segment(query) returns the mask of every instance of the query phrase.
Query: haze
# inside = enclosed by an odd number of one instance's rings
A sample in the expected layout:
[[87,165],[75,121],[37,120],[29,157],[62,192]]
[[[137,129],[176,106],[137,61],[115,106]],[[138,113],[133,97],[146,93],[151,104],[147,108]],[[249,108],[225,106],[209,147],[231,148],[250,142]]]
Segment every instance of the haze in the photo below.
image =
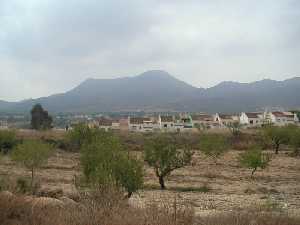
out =
[[208,87],[225,80],[248,82],[268,78],[280,80],[300,75],[300,44],[299,40],[300,30],[300,0],[260,0],[246,1],[178,0],[109,0],[105,1],[97,0],[82,1],[60,0],[0,0],[0,100],[20,100],[26,98],[45,96],[55,93],[67,91],[89,77],[100,78],[113,78],[123,76],[133,76],[151,69],[164,69],[179,79],[198,87]]

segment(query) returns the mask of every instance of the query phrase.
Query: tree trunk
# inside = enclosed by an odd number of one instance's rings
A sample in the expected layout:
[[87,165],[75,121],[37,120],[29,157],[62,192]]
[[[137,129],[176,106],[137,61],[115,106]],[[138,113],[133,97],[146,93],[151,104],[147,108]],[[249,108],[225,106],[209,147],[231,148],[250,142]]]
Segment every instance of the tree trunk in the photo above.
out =
[[129,199],[132,195],[133,193],[132,192],[128,192],[126,198]]
[[279,152],[279,150],[280,144],[276,144],[275,149],[275,154],[278,154]]
[[252,170],[251,177],[252,178],[253,178],[255,171],[256,173],[257,168],[255,168]]
[[34,183],[34,168],[31,168],[31,189],[33,195],[34,193],[34,189],[33,191],[34,187],[33,189]]
[[159,176],[159,182],[162,190],[163,190],[167,187],[165,187],[164,178],[163,176]]

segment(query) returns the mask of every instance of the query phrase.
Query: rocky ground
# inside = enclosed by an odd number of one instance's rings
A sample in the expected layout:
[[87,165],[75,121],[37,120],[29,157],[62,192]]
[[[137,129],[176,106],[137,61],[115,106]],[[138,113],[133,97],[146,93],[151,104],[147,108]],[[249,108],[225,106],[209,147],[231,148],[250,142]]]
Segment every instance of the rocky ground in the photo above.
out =
[[[197,215],[203,215],[239,209],[245,209],[253,207],[262,207],[279,210],[283,210],[293,214],[300,214],[300,158],[294,158],[283,152],[273,157],[270,166],[262,171],[258,169],[254,179],[251,179],[251,173],[250,169],[240,168],[237,158],[239,151],[230,151],[216,163],[198,153],[195,154],[192,165],[175,171],[166,181],[168,190],[163,191],[159,190],[158,182],[151,168],[145,167],[146,174],[145,181],[145,189],[134,195],[130,201],[134,204],[143,206],[147,200],[156,200],[163,203],[165,201],[182,201],[192,205]],[[59,151],[49,160],[48,165],[44,167],[37,172],[37,176],[41,184],[41,190],[45,192],[53,190],[57,190],[61,189],[64,195],[70,197],[76,196],[75,179],[80,173],[79,158],[78,154]],[[30,172],[16,165],[7,158],[4,158],[0,164],[0,176],[5,177],[14,178],[26,176],[30,176]]]

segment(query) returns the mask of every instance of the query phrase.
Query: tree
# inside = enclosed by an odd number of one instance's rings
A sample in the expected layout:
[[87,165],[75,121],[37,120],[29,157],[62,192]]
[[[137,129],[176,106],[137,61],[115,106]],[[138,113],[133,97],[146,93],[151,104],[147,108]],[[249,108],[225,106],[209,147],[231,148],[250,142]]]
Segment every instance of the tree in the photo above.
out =
[[263,169],[267,167],[270,161],[270,156],[267,154],[263,153],[261,149],[257,147],[253,147],[253,148],[240,154],[239,157],[239,161],[242,166],[245,167],[252,169],[251,176],[252,177],[253,177],[255,172],[256,172],[257,168],[259,168]]
[[68,131],[67,136],[67,142],[68,144],[70,149],[74,151],[75,150],[80,150],[84,143],[89,142],[91,142],[94,137],[98,134],[98,136],[100,131],[98,129],[89,127],[85,124],[84,123],[80,123],[80,124],[75,125],[73,129]]
[[11,149],[15,146],[17,142],[16,135],[14,131],[4,130],[0,130],[0,152],[3,151],[4,153],[8,153],[6,152]]
[[31,127],[36,130],[43,130],[50,129],[52,126],[52,122],[53,122],[52,118],[48,113],[48,112],[44,110],[42,106],[39,104],[35,104],[37,105],[34,105],[31,111]]
[[145,160],[150,166],[154,168],[155,173],[158,178],[161,189],[166,189],[164,180],[166,176],[170,175],[172,171],[190,164],[192,157],[193,153],[189,147],[182,147],[182,149],[178,149],[176,145],[169,136],[161,134],[161,135],[154,138],[147,143],[145,147],[144,156]]
[[143,168],[141,163],[137,159],[130,157],[122,150],[123,148],[119,140],[110,132],[99,131],[99,133],[93,138],[91,142],[85,142],[82,147],[81,156],[81,163],[83,168],[83,172],[87,183],[99,187],[113,185],[126,190],[128,199],[135,192],[143,186]]
[[225,136],[217,134],[208,134],[201,136],[200,143],[200,149],[206,156],[210,157],[215,161],[213,162],[217,163],[218,158],[222,155],[228,150],[229,146],[228,142]]
[[238,122],[240,121],[233,121],[235,122],[231,122],[226,125],[227,127],[231,132],[233,136],[237,136],[241,133],[241,129],[242,125]]
[[20,164],[24,166],[31,171],[31,188],[33,191],[33,187],[35,175],[35,170],[39,168],[47,162],[49,157],[50,157],[52,150],[52,149],[51,145],[41,142],[43,141],[35,140],[26,140],[21,144],[17,145],[17,146],[13,151],[11,156],[13,160]]
[[293,131],[295,132],[291,132],[290,141],[290,145],[294,148],[294,152],[297,157],[300,153],[300,128],[298,128]]
[[288,126],[282,127],[278,127],[270,125],[263,128],[263,136],[266,140],[266,141],[271,143],[275,151],[275,155],[279,153],[279,149],[282,144],[288,144],[290,136],[291,129],[293,129],[292,127]]

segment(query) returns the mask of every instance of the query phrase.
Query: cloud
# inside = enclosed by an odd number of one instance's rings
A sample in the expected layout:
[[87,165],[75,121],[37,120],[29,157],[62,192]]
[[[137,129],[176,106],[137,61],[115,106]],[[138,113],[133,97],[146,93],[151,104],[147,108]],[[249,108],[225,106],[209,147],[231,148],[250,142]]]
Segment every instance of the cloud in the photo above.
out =
[[300,32],[300,6],[297,0],[279,0],[275,2],[270,0],[253,1],[237,0],[226,1],[192,0],[150,0],[146,1],[134,0],[94,0],[84,1],[68,0],[64,1],[54,0],[26,0],[0,0],[0,99],[13,100],[48,95],[53,93],[66,91],[88,77],[108,78],[137,74],[149,69],[165,69],[180,79],[197,86],[210,86],[224,80],[250,81],[267,77],[278,79],[283,79],[300,74],[300,67],[296,59],[300,57],[300,45],[298,39]]

